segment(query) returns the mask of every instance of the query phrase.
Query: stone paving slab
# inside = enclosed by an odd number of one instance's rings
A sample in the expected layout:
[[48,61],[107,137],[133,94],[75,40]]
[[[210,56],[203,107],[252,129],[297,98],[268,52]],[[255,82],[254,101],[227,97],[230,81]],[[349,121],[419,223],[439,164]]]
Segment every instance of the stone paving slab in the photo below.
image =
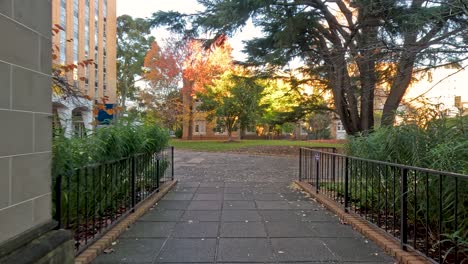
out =
[[176,176],[180,183],[146,214],[127,230],[118,240],[113,253],[99,256],[93,263],[225,263],[317,263],[342,264],[346,263],[383,264],[395,263],[393,259],[385,254],[381,249],[347,225],[342,225],[338,218],[301,192],[291,187],[291,181],[297,178],[297,159],[282,157],[251,156],[243,154],[198,153],[176,151]]

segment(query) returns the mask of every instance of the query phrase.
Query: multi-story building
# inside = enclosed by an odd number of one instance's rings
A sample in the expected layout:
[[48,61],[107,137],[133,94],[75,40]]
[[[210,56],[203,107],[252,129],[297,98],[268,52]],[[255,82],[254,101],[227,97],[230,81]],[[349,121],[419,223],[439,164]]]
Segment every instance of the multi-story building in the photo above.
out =
[[92,59],[93,63],[86,67],[80,66],[67,74],[66,79],[78,90],[82,97],[64,98],[58,95],[54,96],[53,103],[63,129],[65,130],[65,134],[70,136],[77,131],[84,129],[91,130],[96,116],[92,113],[96,105],[104,103],[110,108],[116,103],[116,0],[52,0],[52,22],[59,25],[64,29],[53,37],[53,43],[59,47],[58,56],[54,61],[54,65],[61,65],[78,64],[86,60]]

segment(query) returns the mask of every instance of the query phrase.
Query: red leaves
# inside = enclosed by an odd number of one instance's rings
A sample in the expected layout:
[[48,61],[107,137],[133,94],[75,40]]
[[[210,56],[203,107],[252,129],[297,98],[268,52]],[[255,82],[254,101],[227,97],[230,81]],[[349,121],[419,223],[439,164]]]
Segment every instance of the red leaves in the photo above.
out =
[[65,31],[65,29],[58,24],[54,24],[52,28],[52,33],[53,31],[52,35],[54,36],[60,32],[61,31]]
[[151,48],[147,53],[144,60],[144,67],[147,68],[144,74],[145,79],[151,82],[154,86],[158,86],[159,83],[165,83],[165,84],[177,82],[177,78],[181,72],[177,55],[176,54],[177,51],[172,50],[169,48],[161,49],[157,43],[158,42],[153,42]]
[[65,31],[65,29],[61,26],[58,24],[54,24],[55,28],[56,28],[60,30]]

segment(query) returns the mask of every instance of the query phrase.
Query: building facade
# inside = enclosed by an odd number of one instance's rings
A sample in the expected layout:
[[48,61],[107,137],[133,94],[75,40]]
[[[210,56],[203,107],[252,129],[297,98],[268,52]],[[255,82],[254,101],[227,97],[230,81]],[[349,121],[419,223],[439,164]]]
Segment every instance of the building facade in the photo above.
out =
[[65,65],[76,64],[90,59],[94,62],[88,66],[80,66],[64,76],[68,83],[73,85],[83,97],[77,98],[64,98],[56,94],[53,99],[54,106],[66,135],[70,136],[81,129],[92,130],[95,117],[93,110],[96,104],[105,104],[111,107],[116,104],[116,0],[52,0],[52,22],[61,26],[64,30],[53,36],[52,42],[59,47],[58,56],[53,60],[54,65]]
[[51,168],[52,152],[51,113],[52,109],[51,96],[51,0],[20,1],[5,0],[0,2],[0,31],[4,35],[0,48],[0,119],[1,123],[0,136],[0,263],[73,263],[74,250],[70,232],[62,230],[54,230],[57,224],[52,221],[52,187]]

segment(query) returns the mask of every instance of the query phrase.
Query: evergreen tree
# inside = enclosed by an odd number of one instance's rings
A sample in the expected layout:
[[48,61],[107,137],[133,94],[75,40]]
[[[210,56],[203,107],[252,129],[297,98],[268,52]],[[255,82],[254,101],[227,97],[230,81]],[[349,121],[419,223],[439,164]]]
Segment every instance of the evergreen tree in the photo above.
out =
[[207,9],[192,16],[175,12],[156,12],[150,22],[155,26],[166,26],[170,29],[193,37],[200,33],[210,32],[216,37],[222,35],[231,35],[244,26],[250,18],[257,27],[262,29],[264,34],[246,43],[245,51],[249,54],[249,63],[269,68],[281,68],[291,61],[299,58],[305,63],[304,72],[315,78],[320,78],[325,85],[330,88],[334,99],[334,106],[348,134],[371,131],[374,125],[374,91],[383,83],[389,83],[388,96],[384,104],[382,119],[382,125],[393,125],[395,112],[411,82],[414,72],[445,65],[460,65],[468,58],[468,0],[442,0],[437,2],[426,0],[337,0],[333,1],[311,0],[198,0]]

